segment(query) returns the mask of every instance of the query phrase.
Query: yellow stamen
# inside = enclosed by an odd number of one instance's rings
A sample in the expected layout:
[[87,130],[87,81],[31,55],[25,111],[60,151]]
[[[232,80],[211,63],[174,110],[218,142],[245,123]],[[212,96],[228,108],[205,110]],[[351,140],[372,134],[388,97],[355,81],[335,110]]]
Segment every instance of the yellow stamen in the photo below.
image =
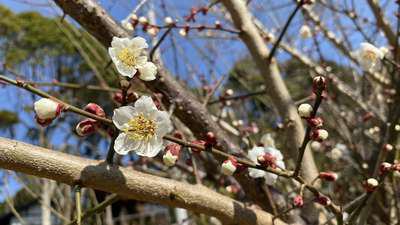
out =
[[375,52],[367,50],[364,54],[364,58],[368,59],[366,60],[375,61],[377,58],[377,56]]
[[130,48],[124,48],[119,52],[117,56],[119,60],[127,66],[132,67],[136,65],[136,58],[133,53],[128,49]]
[[146,140],[154,136],[155,134],[156,128],[156,124],[153,120],[146,118],[143,114],[139,114],[128,122],[128,127],[123,130],[127,135],[130,139],[137,141]]

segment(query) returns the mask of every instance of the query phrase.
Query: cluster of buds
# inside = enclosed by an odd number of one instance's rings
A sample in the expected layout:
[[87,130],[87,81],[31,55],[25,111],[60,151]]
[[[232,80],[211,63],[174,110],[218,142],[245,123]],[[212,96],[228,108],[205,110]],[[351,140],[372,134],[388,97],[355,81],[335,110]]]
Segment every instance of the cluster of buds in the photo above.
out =
[[[304,103],[305,104],[301,104],[298,108],[298,112],[300,116],[301,117],[306,120],[308,124],[311,129],[310,138],[315,141],[321,142],[328,138],[329,134],[325,129],[320,129],[323,125],[323,120],[321,117],[317,117],[315,116],[316,110],[310,104]],[[318,98],[322,98],[322,93],[326,88],[326,81],[324,77],[322,76],[318,76],[313,79],[313,93],[317,95]]]
[[320,172],[318,178],[325,181],[333,182],[337,180],[338,178],[338,174],[333,172],[329,172],[331,171],[327,172]]
[[300,195],[296,195],[293,199],[293,205],[296,207],[302,207],[304,205],[304,201],[302,196]]
[[[128,92],[126,96],[125,97],[125,102],[128,103],[132,103],[136,101],[139,97],[137,93],[135,92]],[[122,92],[115,92],[113,95],[113,100],[118,103],[121,104],[125,103],[124,102],[123,96]]]
[[176,164],[176,162],[179,158],[180,153],[181,149],[181,145],[174,143],[170,143],[172,144],[168,144],[165,149],[165,153],[163,156],[163,161],[166,166],[170,167]]
[[381,162],[379,169],[380,169],[380,173],[381,175],[385,174],[389,172],[400,172],[400,163],[396,163],[392,164],[387,162],[383,162],[382,164]]
[[168,16],[164,18],[164,25],[151,24],[147,18],[143,16],[139,17],[135,14],[127,15],[129,16],[120,22],[123,28],[129,31],[134,31],[139,24],[142,28],[142,30],[152,36],[156,36],[161,29],[165,29],[178,28],[180,36],[187,36],[190,30],[194,29],[200,31],[207,29],[212,30],[221,30],[230,32],[234,33],[238,33],[237,31],[228,29],[222,27],[221,23],[219,21],[215,21],[215,25],[213,26],[200,25],[192,26],[189,25],[190,22],[196,22],[195,16],[199,13],[203,13],[201,14],[206,15],[209,9],[208,7],[200,7],[196,8],[191,8],[189,15],[185,16],[185,20],[186,24],[182,25],[178,25],[176,20]]
[[271,154],[269,153],[265,153],[263,154],[258,156],[257,159],[257,160],[260,164],[261,165],[268,167],[270,167],[274,169],[277,167],[276,164],[277,158]]
[[41,99],[35,102],[34,105],[34,110],[36,115],[36,119],[37,123],[44,127],[48,125],[57,117],[58,117],[63,109],[63,106],[59,103],[55,101],[48,98],[41,98]]
[[367,179],[364,183],[364,187],[366,191],[370,193],[371,192],[375,191],[378,186],[379,186],[379,182],[375,179],[374,178],[371,178]]
[[221,170],[222,173],[228,176],[232,176],[236,171],[238,166],[238,164],[237,160],[233,157],[230,157],[222,163]]
[[195,18],[198,13],[202,13],[203,15],[207,15],[209,8],[210,7],[204,6],[202,7],[192,7],[190,11],[189,15],[185,16],[184,18],[186,22],[195,22],[196,20]]
[[[87,136],[94,133],[97,129],[99,126],[99,122],[93,119],[88,118],[81,121],[77,124],[75,128],[76,134],[82,137]],[[98,105],[94,103],[88,103],[84,108],[84,110],[90,113],[100,117],[105,117],[106,115],[103,109]]]

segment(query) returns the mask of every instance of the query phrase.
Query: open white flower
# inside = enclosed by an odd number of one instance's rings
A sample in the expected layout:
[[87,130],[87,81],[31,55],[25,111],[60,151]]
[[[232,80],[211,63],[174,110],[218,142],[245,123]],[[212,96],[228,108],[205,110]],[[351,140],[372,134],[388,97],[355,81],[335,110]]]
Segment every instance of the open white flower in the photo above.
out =
[[129,38],[122,38],[114,37],[108,50],[109,54],[117,69],[120,74],[127,77],[132,78],[138,71],[140,75],[139,78],[146,81],[154,80],[156,78],[157,68],[153,63],[148,61],[146,54],[146,50],[148,46],[145,39],[141,37]]
[[135,102],[134,106],[125,106],[115,109],[112,120],[115,125],[121,132],[115,140],[114,149],[118,154],[124,155],[131,151],[133,151],[140,156],[155,157],[163,147],[163,137],[173,129],[168,113],[164,111],[159,111],[150,96],[143,96]]
[[384,57],[384,54],[380,49],[369,43],[364,42],[360,44],[360,49],[356,52],[356,56],[360,64],[360,65],[364,70],[373,72],[379,69],[381,65],[381,61]]
[[[262,155],[266,153],[268,153],[272,155],[272,156],[276,158],[276,165],[278,168],[285,169],[285,165],[283,161],[283,156],[280,151],[274,148],[270,147],[260,147],[256,146],[251,149],[248,153],[248,155],[249,159],[258,164],[259,164],[257,158]],[[262,170],[251,168],[249,168],[249,176],[253,178],[259,178],[264,177],[266,182],[268,185],[272,185],[276,180],[278,176],[275,174],[267,172]]]

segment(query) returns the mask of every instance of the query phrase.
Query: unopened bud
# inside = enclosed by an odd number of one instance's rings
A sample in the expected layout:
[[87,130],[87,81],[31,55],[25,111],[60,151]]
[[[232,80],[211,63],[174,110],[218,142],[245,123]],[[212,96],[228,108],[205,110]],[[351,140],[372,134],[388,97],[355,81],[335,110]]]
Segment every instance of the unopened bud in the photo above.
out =
[[214,145],[217,143],[216,137],[214,133],[212,132],[207,132],[206,135],[206,140],[207,144],[209,144],[213,146]]
[[170,17],[165,17],[164,19],[164,23],[169,26],[176,24],[175,23],[175,21]]
[[148,23],[148,19],[146,17],[142,16],[141,17],[140,16],[138,20],[140,24],[145,25]]
[[384,148],[385,151],[392,151],[393,149],[393,145],[389,144],[385,144],[383,148]]
[[302,207],[304,205],[304,201],[302,196],[300,195],[298,195],[293,198],[293,203],[295,207]]
[[237,160],[235,158],[231,157],[223,162],[221,168],[221,172],[226,175],[229,176],[233,175],[237,168]]
[[315,129],[317,130],[313,130],[311,134],[311,139],[317,141],[321,142],[327,139],[329,135],[329,134],[326,130],[322,129]]
[[231,89],[227,89],[225,92],[225,95],[228,96],[232,96],[234,93],[235,92]]
[[322,76],[317,76],[313,78],[313,92],[316,94],[321,94],[324,89],[325,91],[326,87],[326,78]]
[[103,109],[98,105],[94,103],[91,103],[87,104],[84,108],[84,110],[91,113],[96,115],[100,117],[105,117],[105,113]]
[[181,145],[174,143],[170,143],[172,144],[168,144],[165,149],[165,153],[163,156],[163,161],[165,165],[169,167],[175,165],[175,164],[179,157],[181,149]]
[[372,192],[378,187],[379,183],[376,179],[372,178],[369,178],[365,183],[365,188],[367,192]]
[[300,117],[305,118],[309,118],[311,115],[313,111],[313,107],[310,104],[304,103],[302,104],[298,107],[298,112],[300,116]]
[[261,165],[273,168],[276,168],[276,164],[277,158],[271,154],[269,153],[265,153],[263,154],[258,156],[257,159],[257,160]]
[[179,34],[183,37],[186,37],[188,33],[188,31],[189,29],[185,27],[186,28],[182,28],[179,30]]
[[391,171],[392,169],[392,164],[391,164],[387,162],[382,162],[380,165],[379,170],[380,168],[380,173],[382,174],[386,174],[386,173]]
[[76,133],[80,136],[82,137],[87,136],[95,132],[97,124],[96,120],[90,119],[85,119],[78,123],[75,129]]
[[314,200],[318,203],[324,206],[329,206],[331,203],[330,197],[329,199],[327,196],[319,195],[321,196],[319,196]]
[[323,126],[323,119],[320,117],[315,117],[313,118],[309,118],[307,121],[310,126],[314,128],[319,128]]
[[159,30],[160,29],[154,26],[149,26],[148,30],[147,28],[147,33],[152,36],[156,36],[158,34]]
[[117,92],[115,93],[114,93],[113,97],[114,101],[115,101],[121,104],[123,103],[123,96],[121,92]]
[[215,28],[217,29],[221,29],[222,27],[221,22],[218,20],[216,20],[215,23]]
[[46,98],[41,98],[41,99],[35,102],[34,105],[34,110],[36,114],[36,120],[40,125],[45,126],[49,125],[52,121],[54,119],[61,113],[62,109],[62,105],[50,99]]
[[319,176],[318,177],[322,180],[333,182],[337,180],[338,176],[338,174],[333,172],[320,172]]

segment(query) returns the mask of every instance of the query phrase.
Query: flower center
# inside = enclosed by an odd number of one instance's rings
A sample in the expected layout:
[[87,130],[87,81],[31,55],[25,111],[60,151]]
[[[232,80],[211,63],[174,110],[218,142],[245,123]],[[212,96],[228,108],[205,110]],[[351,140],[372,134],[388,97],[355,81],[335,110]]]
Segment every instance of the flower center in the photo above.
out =
[[136,65],[136,58],[134,54],[128,49],[130,48],[124,48],[119,52],[117,56],[119,60],[127,66],[132,67]]
[[133,118],[128,122],[128,127],[123,130],[127,135],[129,138],[136,141],[147,140],[155,135],[156,128],[156,124],[153,120],[146,118],[143,114],[139,114]]
[[370,51],[367,50],[364,54],[364,58],[370,61],[375,61],[377,59],[377,55],[374,53],[376,52]]

